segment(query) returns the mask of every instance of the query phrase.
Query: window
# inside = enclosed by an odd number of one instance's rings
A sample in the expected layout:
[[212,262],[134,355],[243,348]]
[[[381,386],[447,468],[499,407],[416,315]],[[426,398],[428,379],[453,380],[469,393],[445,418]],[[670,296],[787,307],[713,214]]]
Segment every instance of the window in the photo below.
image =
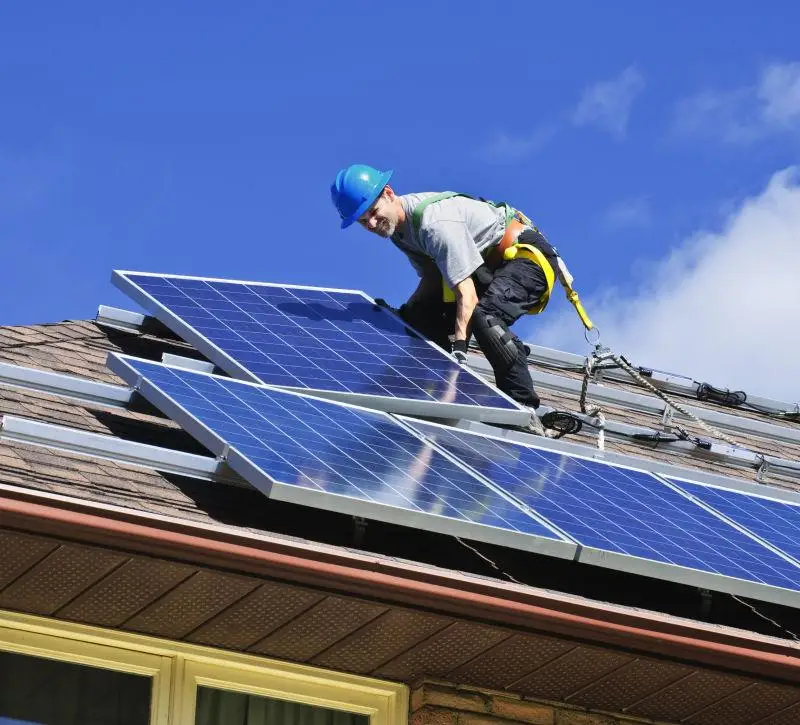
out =
[[227,725],[234,723],[241,725],[369,725],[369,718],[364,715],[252,694],[233,692],[201,686],[197,688],[197,694],[194,725]]
[[100,725],[149,725],[152,683],[150,677],[15,653],[0,652],[0,723],[9,720],[47,725],[83,725],[88,722]]
[[[161,654],[137,648],[130,643],[114,642],[114,632],[105,637],[104,630],[77,626],[0,611],[0,725],[5,725],[5,721],[39,725],[130,725],[167,725],[172,661]],[[16,684],[30,677],[19,690]]]
[[0,611],[0,725],[267,725],[405,725],[407,718],[407,689],[402,685],[208,648],[42,618]]

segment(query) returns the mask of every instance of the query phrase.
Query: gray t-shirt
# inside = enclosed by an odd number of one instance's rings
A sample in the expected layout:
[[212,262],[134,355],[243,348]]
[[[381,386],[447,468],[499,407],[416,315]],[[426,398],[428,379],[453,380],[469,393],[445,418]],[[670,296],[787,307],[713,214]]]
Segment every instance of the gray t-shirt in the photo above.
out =
[[435,265],[448,285],[452,288],[472,274],[483,262],[482,251],[500,242],[505,232],[505,210],[477,200],[457,196],[429,204],[423,212],[419,232],[419,238],[415,235],[412,220],[413,211],[419,203],[437,192],[427,192],[399,196],[407,220],[397,229],[392,237],[393,243],[404,252],[420,276],[431,272],[431,264]]

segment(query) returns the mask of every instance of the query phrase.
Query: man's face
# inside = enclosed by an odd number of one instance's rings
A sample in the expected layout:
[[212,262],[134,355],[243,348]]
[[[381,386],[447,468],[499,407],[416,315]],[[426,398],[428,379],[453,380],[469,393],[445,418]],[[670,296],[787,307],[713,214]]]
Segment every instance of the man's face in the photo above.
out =
[[392,237],[400,221],[400,214],[396,201],[397,197],[386,187],[376,201],[358,220],[359,224],[367,230],[385,238]]

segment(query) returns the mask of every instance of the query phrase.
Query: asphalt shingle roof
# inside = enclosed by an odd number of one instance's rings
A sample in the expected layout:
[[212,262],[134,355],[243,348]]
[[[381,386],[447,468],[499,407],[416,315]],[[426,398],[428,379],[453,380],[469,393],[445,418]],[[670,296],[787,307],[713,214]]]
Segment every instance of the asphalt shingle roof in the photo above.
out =
[[[182,491],[173,478],[157,472],[51,449],[4,442],[0,444],[0,481],[151,511],[160,510],[193,518],[210,516]],[[197,356],[196,351],[184,343],[150,334],[140,335],[111,330],[90,321],[69,321],[60,323],[19,327],[0,327],[0,362],[78,376],[89,380],[123,385],[104,363],[110,350],[158,359],[164,350]],[[194,453],[204,453],[204,449],[171,421],[156,413],[138,412],[77,401],[47,393],[0,385],[0,413],[28,418],[100,434],[111,435]],[[647,443],[606,437],[606,449],[647,459],[755,481],[757,471],[736,467],[714,456],[673,450]],[[800,462],[800,444],[767,440],[754,435],[738,434],[744,444],[779,457]],[[606,404],[602,408],[607,419],[660,429],[660,416]],[[568,410],[578,410],[578,395],[541,389],[544,404]],[[585,425],[582,432],[567,439],[587,446],[587,453],[596,449],[596,431]],[[771,470],[768,484],[800,490],[800,480]],[[606,380],[605,385],[645,392],[641,388]],[[687,421],[680,425],[700,436],[704,433]],[[693,400],[693,406],[720,407]],[[578,373],[564,372],[565,377],[580,378]],[[777,424],[800,427],[797,423],[786,422]]]

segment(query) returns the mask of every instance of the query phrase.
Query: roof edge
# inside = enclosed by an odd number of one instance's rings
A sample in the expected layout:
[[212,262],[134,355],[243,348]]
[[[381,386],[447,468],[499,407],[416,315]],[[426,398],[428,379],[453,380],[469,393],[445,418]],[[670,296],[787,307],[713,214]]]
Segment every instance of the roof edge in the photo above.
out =
[[800,645],[739,630],[724,629],[651,613],[562,597],[546,591],[398,561],[386,561],[344,550],[262,537],[256,538],[166,519],[149,519],[136,513],[93,509],[80,501],[39,497],[33,492],[3,487],[4,498],[0,498],[0,523],[24,531],[57,536],[174,559],[178,558],[352,595],[438,611],[457,616],[643,652],[796,683],[800,681]]

